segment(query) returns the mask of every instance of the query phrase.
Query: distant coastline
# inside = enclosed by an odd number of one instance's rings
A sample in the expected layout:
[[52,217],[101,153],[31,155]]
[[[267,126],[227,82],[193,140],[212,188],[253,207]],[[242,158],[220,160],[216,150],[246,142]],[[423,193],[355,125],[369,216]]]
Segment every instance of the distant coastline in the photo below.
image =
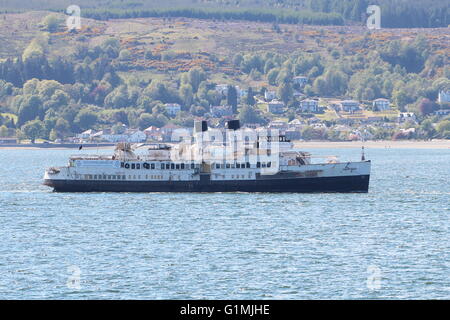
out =
[[339,142],[327,141],[295,141],[295,147],[303,149],[314,148],[339,149],[354,148],[360,148],[363,146],[368,149],[450,149],[450,140],[433,140],[429,141],[419,140],[381,140],[377,141],[364,141],[366,142],[358,141]]
[[[336,149],[359,148],[363,146],[366,148],[387,149],[450,149],[450,140],[433,140],[429,141],[419,140],[391,140],[369,141],[364,142],[358,141],[341,141],[337,142],[329,141],[294,141],[295,147],[303,149],[313,148]],[[27,150],[44,149],[55,149],[59,150],[64,149],[78,149],[81,144],[56,144],[52,143],[50,144],[39,143],[35,144],[0,144],[0,150],[17,149]],[[82,144],[83,149],[106,149],[113,148],[116,144],[108,143],[100,143],[98,144]]]
[[97,148],[101,149],[106,148],[111,148],[116,145],[112,143],[107,143],[91,144],[93,143],[85,144],[63,143],[36,143],[34,144],[0,144],[0,149],[23,149],[27,150],[40,149],[78,149],[81,145],[83,149],[88,148],[92,149],[93,148]]

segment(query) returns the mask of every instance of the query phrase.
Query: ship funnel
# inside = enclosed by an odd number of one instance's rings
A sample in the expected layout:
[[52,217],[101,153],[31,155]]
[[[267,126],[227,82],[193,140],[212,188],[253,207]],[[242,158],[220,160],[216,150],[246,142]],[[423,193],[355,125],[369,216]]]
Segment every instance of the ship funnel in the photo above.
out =
[[194,132],[197,133],[204,132],[208,131],[208,126],[207,121],[203,121],[205,120],[201,121],[195,121],[194,126]]
[[225,128],[231,130],[239,130],[240,128],[240,121],[238,120],[231,120],[226,122]]

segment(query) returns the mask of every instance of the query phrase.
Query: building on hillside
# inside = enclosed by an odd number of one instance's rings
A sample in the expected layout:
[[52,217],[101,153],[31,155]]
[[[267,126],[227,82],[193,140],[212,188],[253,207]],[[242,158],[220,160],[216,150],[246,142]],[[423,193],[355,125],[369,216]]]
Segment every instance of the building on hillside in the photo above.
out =
[[168,114],[172,117],[175,117],[181,110],[181,106],[179,104],[175,103],[169,103],[165,104],[166,113]]
[[401,114],[400,112],[397,118],[397,122],[400,123],[410,122],[417,123],[417,119],[414,113],[412,112],[402,112]]
[[280,114],[284,112],[284,108],[285,106],[284,102],[277,100],[273,100],[267,104],[267,112],[269,112],[275,114]]
[[378,99],[373,100],[373,110],[376,111],[383,111],[390,110],[391,106],[391,103],[389,99],[382,98],[378,98]]
[[243,128],[252,129],[256,129],[261,127],[261,124],[255,123],[245,123],[243,126]]
[[450,109],[442,109],[435,111],[435,113],[434,114],[438,116],[445,116],[450,115]]
[[18,142],[17,138],[13,137],[0,137],[0,144],[17,144]]
[[438,102],[441,103],[450,103],[450,90],[445,90],[447,91],[440,91],[438,97]]
[[76,135],[76,139],[77,138],[81,140],[87,140],[91,139],[91,137],[94,133],[95,135],[95,131],[91,129],[89,129],[81,133]]
[[307,83],[308,82],[308,78],[305,76],[297,76],[293,78],[293,83],[299,85],[300,87],[304,87]]
[[276,121],[272,121],[269,123],[267,128],[270,129],[276,129],[282,131],[280,132],[285,132],[288,128],[288,123],[284,121],[278,120],[274,120]]
[[380,99],[375,99],[373,102],[373,107],[375,111],[383,111],[390,110],[390,102],[388,99],[382,98],[378,98]]
[[213,117],[218,118],[226,116],[232,116],[233,114],[233,107],[231,106],[211,106],[210,108],[210,112]]
[[228,86],[230,85],[226,84],[219,84],[215,86],[215,90],[219,93],[220,93],[225,96],[228,94]]
[[307,99],[300,101],[300,108],[301,112],[309,112],[314,113],[319,111],[319,107],[318,102],[317,100]]
[[340,110],[344,112],[348,112],[352,113],[361,110],[359,102],[354,100],[344,100],[339,103],[340,107]]
[[135,143],[145,142],[147,138],[147,135],[143,132],[137,129],[128,129],[122,134],[112,134],[105,130],[101,136],[101,139],[112,143],[124,142]]
[[298,131],[302,129],[305,125],[299,119],[295,119],[291,121],[290,121],[288,125],[288,129],[290,130],[294,130]]
[[271,101],[275,99],[277,99],[277,95],[276,91],[272,91],[266,90],[264,94],[264,97],[266,101]]

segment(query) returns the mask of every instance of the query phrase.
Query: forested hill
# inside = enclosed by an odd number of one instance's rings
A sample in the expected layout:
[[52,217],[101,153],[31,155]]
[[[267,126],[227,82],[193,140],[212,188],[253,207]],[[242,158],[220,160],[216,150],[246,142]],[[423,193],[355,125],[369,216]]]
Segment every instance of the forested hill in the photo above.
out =
[[[77,4],[82,8],[82,16],[102,20],[117,18],[160,17],[180,17],[221,20],[240,20],[281,23],[323,25],[364,24],[367,18],[366,10],[369,5],[375,4],[381,6],[382,20],[382,28],[426,28],[447,27],[450,23],[450,8],[448,0],[238,0],[234,1],[214,0],[164,0],[101,0],[97,1],[85,0],[78,0]],[[62,11],[73,2],[68,0],[40,0],[21,2],[13,0],[1,0],[0,5],[0,11],[46,10]]]

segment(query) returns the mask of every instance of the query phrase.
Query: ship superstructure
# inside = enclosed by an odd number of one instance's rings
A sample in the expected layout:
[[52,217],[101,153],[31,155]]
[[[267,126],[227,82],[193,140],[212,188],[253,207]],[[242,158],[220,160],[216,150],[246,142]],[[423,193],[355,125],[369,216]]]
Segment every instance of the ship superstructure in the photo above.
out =
[[[113,155],[78,155],[70,157],[68,166],[54,167],[45,171],[44,184],[62,192],[368,192],[371,162],[364,160],[357,162],[339,162],[335,157],[316,163],[310,153],[293,149],[292,143],[284,136],[269,130],[258,131],[241,129],[238,121],[228,121],[226,131],[208,130],[206,122],[196,123],[193,135],[181,132],[181,142],[173,145],[159,143],[135,147],[127,143],[118,143]],[[141,150],[147,150],[142,155]]]

